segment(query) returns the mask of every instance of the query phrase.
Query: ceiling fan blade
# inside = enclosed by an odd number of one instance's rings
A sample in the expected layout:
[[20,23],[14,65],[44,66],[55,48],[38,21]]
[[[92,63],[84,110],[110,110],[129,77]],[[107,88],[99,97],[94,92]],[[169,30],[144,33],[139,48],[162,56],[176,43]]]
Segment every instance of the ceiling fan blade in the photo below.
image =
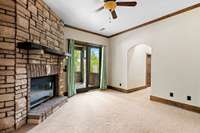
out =
[[113,1],[117,1],[115,0],[104,0],[104,2]]
[[97,9],[94,11],[98,12],[103,10],[104,8],[105,7],[101,7]]
[[136,6],[137,4],[137,2],[133,1],[135,2],[116,2],[117,4],[117,6]]
[[113,19],[117,19],[117,15],[115,10],[111,11],[110,9],[110,11],[112,15]]

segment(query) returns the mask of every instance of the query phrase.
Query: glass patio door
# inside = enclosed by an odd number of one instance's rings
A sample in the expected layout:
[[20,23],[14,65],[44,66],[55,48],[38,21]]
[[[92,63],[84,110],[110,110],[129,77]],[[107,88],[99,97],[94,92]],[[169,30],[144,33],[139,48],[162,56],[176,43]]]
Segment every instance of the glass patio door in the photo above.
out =
[[96,47],[88,45],[76,45],[74,52],[75,58],[75,85],[78,93],[80,92],[84,92],[88,91],[92,89],[95,89],[100,87],[100,77],[101,55],[101,47]]
[[74,51],[75,61],[75,85],[77,90],[87,88],[86,81],[86,62],[85,58],[86,54],[86,48],[84,47],[76,47]]
[[87,69],[87,87],[91,89],[94,88],[99,88],[100,86],[100,72],[101,58],[100,60],[101,54],[101,48],[97,47],[88,47],[88,56],[87,60],[88,58]]

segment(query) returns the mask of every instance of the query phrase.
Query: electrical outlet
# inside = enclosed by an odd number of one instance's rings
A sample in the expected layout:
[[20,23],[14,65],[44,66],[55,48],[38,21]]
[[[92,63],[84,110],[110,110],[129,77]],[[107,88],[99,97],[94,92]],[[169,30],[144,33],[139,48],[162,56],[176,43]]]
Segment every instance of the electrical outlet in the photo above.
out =
[[190,101],[192,100],[192,97],[191,96],[187,96],[187,100]]
[[170,92],[170,97],[174,97],[174,93],[172,92]]

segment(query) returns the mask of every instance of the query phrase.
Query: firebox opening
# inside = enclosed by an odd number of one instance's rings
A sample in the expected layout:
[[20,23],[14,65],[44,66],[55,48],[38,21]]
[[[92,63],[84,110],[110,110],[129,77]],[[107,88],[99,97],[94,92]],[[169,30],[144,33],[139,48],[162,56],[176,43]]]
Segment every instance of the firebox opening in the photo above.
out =
[[48,76],[46,77],[32,78],[31,80],[31,84],[30,101],[30,107],[33,108],[55,96],[56,84],[55,77],[57,76]]

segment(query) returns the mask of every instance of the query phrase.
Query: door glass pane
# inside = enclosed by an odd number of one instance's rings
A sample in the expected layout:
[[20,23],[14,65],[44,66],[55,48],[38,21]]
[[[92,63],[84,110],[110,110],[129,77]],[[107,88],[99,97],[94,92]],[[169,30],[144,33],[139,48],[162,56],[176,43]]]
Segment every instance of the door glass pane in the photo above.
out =
[[81,49],[79,49],[74,51],[75,59],[75,77],[76,85],[76,89],[79,89],[86,88],[86,65],[85,56],[84,58],[86,51],[84,48],[84,47]]
[[80,50],[76,50],[74,51],[75,61],[75,72],[81,72],[81,51]]
[[92,87],[98,87],[99,85],[99,78],[100,62],[100,49],[98,48],[90,48],[90,60],[89,75],[89,85],[87,86]]

